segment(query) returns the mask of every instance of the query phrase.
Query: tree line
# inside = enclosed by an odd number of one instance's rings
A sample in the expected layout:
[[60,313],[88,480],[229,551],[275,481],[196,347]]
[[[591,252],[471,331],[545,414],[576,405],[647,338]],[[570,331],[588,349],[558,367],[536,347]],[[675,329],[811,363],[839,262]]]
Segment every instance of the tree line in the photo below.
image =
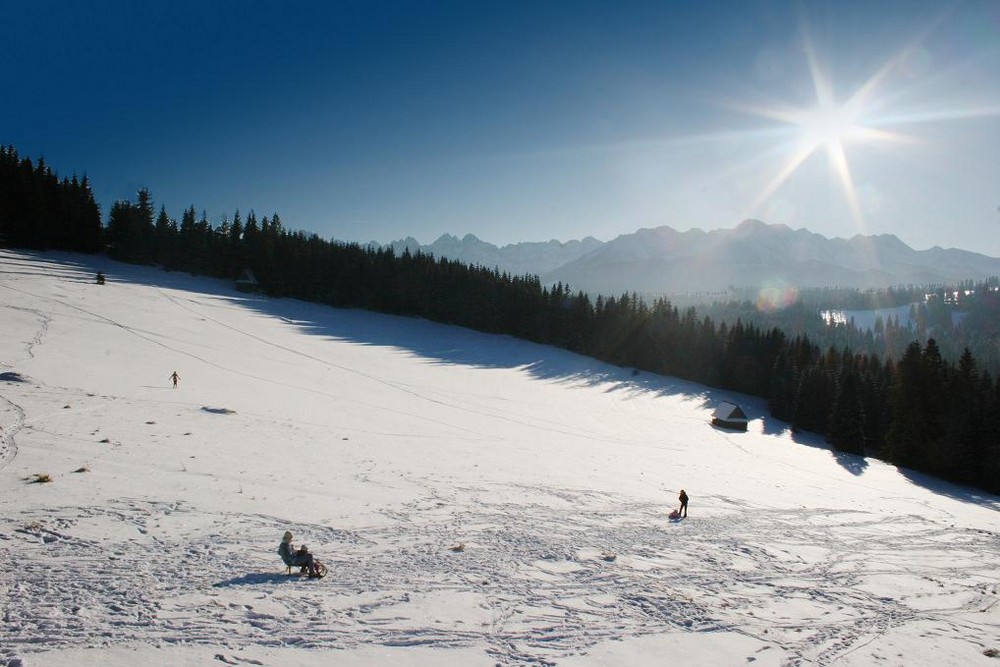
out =
[[[955,285],[911,286],[862,290],[804,289],[792,305],[776,310],[760,309],[750,298],[719,300],[698,306],[698,312],[719,321],[743,320],[766,328],[777,327],[789,335],[806,335],[821,347],[849,348],[855,352],[900,360],[913,340],[923,343],[934,338],[943,358],[957,364],[966,350],[972,353],[981,369],[995,376],[1000,372],[1000,278],[964,281]],[[849,311],[876,311],[872,326],[858,325]],[[848,311],[845,321],[830,321],[821,313]]]
[[0,145],[0,240],[12,246],[34,249],[51,249],[95,253],[101,248],[102,226],[100,211],[95,201],[87,177],[60,180],[42,158],[35,164],[28,158],[21,158],[13,147]]
[[239,211],[215,225],[191,206],[177,223],[162,206],[156,211],[150,191],[140,189],[135,201],[119,200],[112,206],[106,226],[94,225],[95,205],[85,178],[59,181],[46,166],[18,158],[12,147],[0,150],[0,233],[11,246],[102,252],[120,260],[230,279],[249,268],[266,294],[427,319],[556,346],[639,371],[671,375],[728,390],[766,398],[772,415],[797,429],[822,433],[835,449],[870,456],[952,480],[1000,493],[1000,386],[966,348],[956,364],[944,359],[935,340],[911,341],[898,359],[853,350],[848,346],[820,346],[807,335],[743,320],[720,321],[691,307],[682,309],[663,297],[650,303],[634,294],[592,297],[561,284],[543,286],[536,275],[518,275],[432,256],[322,239],[316,234],[286,230],[277,214],[260,218],[251,210],[244,218]]

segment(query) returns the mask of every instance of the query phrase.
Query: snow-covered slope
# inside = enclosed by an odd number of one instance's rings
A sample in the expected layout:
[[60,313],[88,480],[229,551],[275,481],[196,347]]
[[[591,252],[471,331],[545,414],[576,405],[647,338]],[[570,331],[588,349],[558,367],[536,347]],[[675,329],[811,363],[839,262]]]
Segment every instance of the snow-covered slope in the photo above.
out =
[[[0,665],[440,665],[976,665],[997,664],[983,653],[1000,647],[1000,504],[997,499],[830,450],[765,416],[760,403],[665,377],[639,375],[558,350],[420,321],[240,294],[222,283],[90,257],[0,252]],[[319,581],[287,577],[275,549],[286,528],[330,566],[331,574]],[[738,399],[752,418],[749,433],[728,433],[708,425],[713,406],[722,398]],[[666,518],[682,486],[691,496],[690,517],[675,523]],[[104,287],[92,283],[98,268],[109,277]],[[174,390],[167,377],[176,369],[182,379]]]

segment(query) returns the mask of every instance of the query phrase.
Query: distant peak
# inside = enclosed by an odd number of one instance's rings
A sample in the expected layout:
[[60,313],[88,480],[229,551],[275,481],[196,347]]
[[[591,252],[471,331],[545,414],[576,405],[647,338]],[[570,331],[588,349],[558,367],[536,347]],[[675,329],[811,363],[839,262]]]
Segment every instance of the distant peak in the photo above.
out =
[[783,224],[769,224],[757,219],[750,218],[744,220],[735,227],[734,231],[740,233],[782,232],[792,232],[791,228]]
[[875,245],[884,248],[894,248],[904,250],[913,250],[894,234],[882,234],[867,236],[858,234],[850,239],[850,242],[855,244],[860,243]]
[[[643,236],[647,236],[651,235],[656,236],[661,236],[678,234],[677,230],[667,225],[663,225],[653,228],[641,228],[634,233],[634,235]],[[624,236],[632,236],[629,234],[625,234]]]

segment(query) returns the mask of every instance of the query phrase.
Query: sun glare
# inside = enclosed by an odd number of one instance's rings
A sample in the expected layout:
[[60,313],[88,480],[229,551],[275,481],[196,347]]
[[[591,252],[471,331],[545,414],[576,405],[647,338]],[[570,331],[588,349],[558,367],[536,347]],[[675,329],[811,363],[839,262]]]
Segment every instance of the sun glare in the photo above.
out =
[[868,110],[877,106],[873,97],[892,69],[905,53],[898,54],[876,72],[844,102],[838,102],[833,91],[833,84],[820,65],[807,34],[804,42],[806,61],[815,95],[815,103],[808,107],[741,107],[744,112],[778,121],[792,128],[795,133],[784,162],[766,184],[750,207],[751,214],[765,204],[798,170],[816,152],[825,150],[831,167],[831,172],[839,182],[858,229],[864,231],[863,215],[852,175],[846,147],[851,144],[878,142],[906,143],[913,140],[903,135],[871,127],[866,124]]
[[829,108],[817,108],[804,113],[798,123],[800,127],[802,142],[806,145],[815,148],[824,147],[828,150],[838,150],[846,140],[855,139],[860,139],[864,137],[863,128],[855,124],[855,114],[849,111],[844,107],[833,107]]

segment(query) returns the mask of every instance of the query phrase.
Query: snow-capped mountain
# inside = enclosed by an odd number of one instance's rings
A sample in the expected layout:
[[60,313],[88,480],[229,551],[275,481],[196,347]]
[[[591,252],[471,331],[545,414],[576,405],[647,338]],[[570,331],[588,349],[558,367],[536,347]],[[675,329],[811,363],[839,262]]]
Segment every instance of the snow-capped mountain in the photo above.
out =
[[389,243],[397,255],[401,255],[406,249],[413,253],[418,251],[440,257],[461,261],[465,263],[499,269],[515,275],[532,274],[541,275],[565,265],[601,247],[604,243],[592,237],[564,242],[553,240],[546,242],[522,242],[501,247],[481,240],[472,234],[467,234],[462,239],[446,233],[429,245],[422,245],[414,238],[410,237]]
[[390,243],[398,255],[407,249],[500,269],[517,274],[530,273],[539,275],[546,284],[562,283],[587,292],[612,295],[627,292],[671,294],[724,291],[730,288],[771,286],[872,288],[894,285],[947,283],[1000,275],[1000,259],[968,251],[936,247],[921,251],[914,250],[894,235],[855,236],[849,239],[828,238],[804,229],[793,230],[785,225],[746,220],[732,229],[678,231],[668,226],[644,229],[604,242],[588,237],[580,241],[512,244],[499,248],[470,234],[461,239],[446,234],[427,247],[411,238]]
[[542,275],[544,282],[562,282],[587,291],[610,294],[628,291],[660,293],[714,292],[730,288],[788,285],[804,288],[830,286],[863,288],[905,284],[933,284],[1000,275],[1000,260],[964,250],[935,248],[923,251],[914,250],[893,235],[855,236],[850,239],[828,238],[805,229],[793,230],[783,225],[771,225],[748,219],[733,229],[679,232],[669,227],[646,229],[619,237],[583,257]]

